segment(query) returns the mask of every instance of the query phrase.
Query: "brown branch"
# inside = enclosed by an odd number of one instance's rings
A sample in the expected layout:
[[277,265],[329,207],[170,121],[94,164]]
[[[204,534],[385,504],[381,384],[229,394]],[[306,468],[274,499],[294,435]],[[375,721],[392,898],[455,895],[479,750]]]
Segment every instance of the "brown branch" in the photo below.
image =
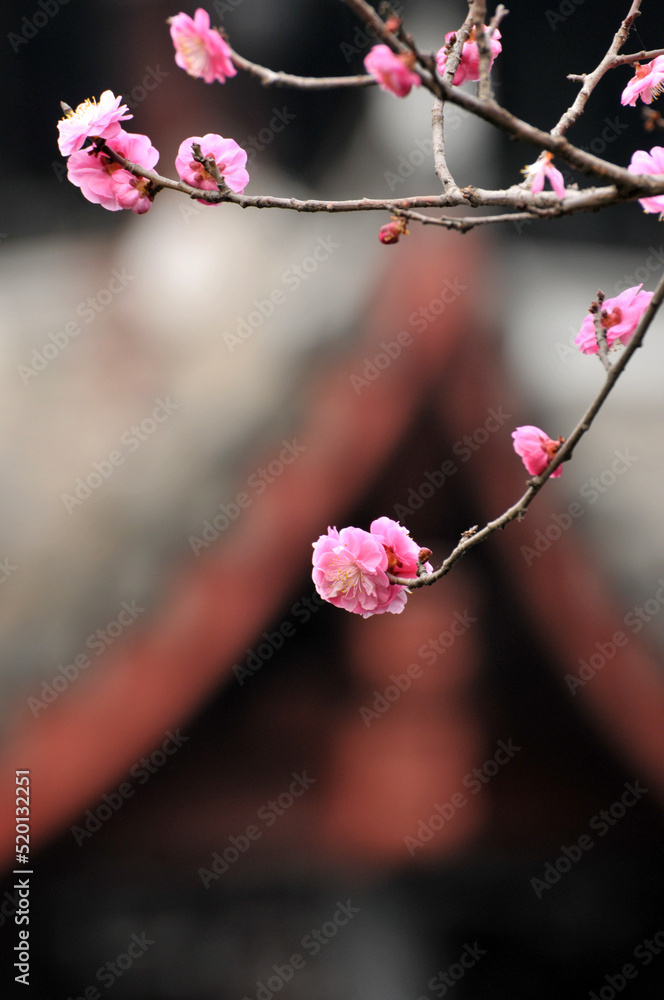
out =
[[633,0],[627,16],[616,33],[606,54],[594,71],[583,77],[583,85],[574,102],[562,116],[557,124],[551,131],[551,136],[562,136],[567,129],[576,122],[583,112],[588,99],[590,95],[606,72],[617,64],[616,60],[617,54],[626,41],[634,21],[639,16],[641,0]]
[[464,556],[469,549],[483,541],[496,531],[515,519],[522,520],[534,498],[561,463],[570,459],[577,444],[590,428],[606,399],[635,352],[641,347],[646,333],[664,298],[664,278],[663,274],[647,309],[642,317],[632,338],[617,362],[611,366],[602,387],[570,435],[542,474],[530,480],[526,491],[518,501],[497,518],[478,531],[474,529],[464,533],[460,542],[436,571],[413,579],[398,577],[387,574],[390,582],[406,586],[412,589],[431,585],[447,574],[455,563]]
[[338,77],[307,77],[295,75],[280,71],[275,71],[255,63],[241,56],[231,49],[232,62],[239,68],[246,71],[260,79],[264,86],[292,87],[300,89],[321,90],[348,87],[363,87],[375,85],[377,81],[370,75],[362,74],[362,75]]
[[592,211],[627,201],[664,194],[664,181],[645,175],[630,175],[634,186],[629,190],[620,190],[612,185],[606,187],[585,189],[579,192],[570,191],[562,203],[553,192],[543,192],[534,196],[517,185],[502,192],[469,187],[441,195],[423,196],[395,199],[375,199],[365,198],[334,201],[317,199],[300,200],[295,198],[237,194],[231,191],[213,191],[196,188],[181,180],[177,181],[127,160],[101,140],[95,143],[105,154],[133,174],[152,181],[156,190],[166,188],[184,193],[190,197],[208,201],[214,204],[226,202],[238,205],[242,208],[269,208],[310,213],[322,212],[331,214],[364,211],[383,211],[396,213],[400,210],[464,207],[484,207],[501,206],[527,212],[530,217],[550,218],[570,215],[580,211]]
[[606,371],[610,373],[612,366],[608,354],[608,347],[606,330],[602,327],[602,307],[605,297],[603,292],[598,291],[597,302],[591,308],[592,312],[599,357]]
[[639,62],[648,62],[664,54],[664,48],[648,51],[643,50],[637,53],[627,54],[620,56],[615,56],[613,60],[613,67],[623,65],[630,65]]
[[[435,171],[441,182],[444,191],[449,192],[459,190],[452,176],[446,161],[444,127],[444,101],[435,95],[432,110],[432,140]],[[443,79],[451,85],[459,65],[464,44],[468,40],[473,21],[470,11],[460,29],[456,32],[456,36],[446,59]]]
[[393,214],[402,216],[407,219],[425,225],[437,225],[452,231],[457,231],[463,234],[479,226],[509,222],[513,223],[521,221],[531,222],[535,219],[532,212],[516,212],[493,215],[469,217],[465,216],[428,216],[412,211],[394,208]]

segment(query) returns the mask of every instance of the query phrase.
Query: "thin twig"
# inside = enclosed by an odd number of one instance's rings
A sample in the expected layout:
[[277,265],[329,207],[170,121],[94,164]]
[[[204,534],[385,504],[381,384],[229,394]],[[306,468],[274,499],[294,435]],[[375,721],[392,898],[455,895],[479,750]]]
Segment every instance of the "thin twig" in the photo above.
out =
[[633,0],[627,16],[616,33],[606,54],[594,71],[584,76],[583,85],[571,107],[564,113],[557,124],[551,131],[551,136],[562,136],[567,129],[576,122],[585,109],[588,98],[606,72],[617,64],[616,60],[617,54],[626,41],[634,21],[639,16],[641,0]]
[[335,77],[307,77],[295,75],[280,71],[275,71],[250,61],[231,49],[232,62],[238,67],[259,78],[264,86],[294,87],[299,89],[322,90],[347,87],[362,87],[376,85],[375,77],[366,74],[353,76]]
[[[444,126],[444,102],[442,98],[434,96],[432,111],[432,140],[435,171],[441,182],[444,191],[449,192],[453,190],[458,191],[458,186],[453,178],[446,161]],[[461,58],[463,47],[469,37],[473,21],[470,11],[462,25],[455,34],[454,41],[446,58],[443,79],[451,85],[459,65]]]
[[603,292],[598,291],[597,302],[591,307],[599,356],[602,363],[608,373],[612,367],[608,354],[607,334],[602,324],[602,307],[605,297]]

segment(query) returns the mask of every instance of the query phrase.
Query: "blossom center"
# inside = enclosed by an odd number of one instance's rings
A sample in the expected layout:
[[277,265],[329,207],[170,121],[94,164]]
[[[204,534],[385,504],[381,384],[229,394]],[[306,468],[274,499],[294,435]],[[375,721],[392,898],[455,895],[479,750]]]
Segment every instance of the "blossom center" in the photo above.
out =
[[70,108],[64,115],[62,120],[75,119],[83,122],[87,121],[96,108],[96,99],[93,97],[86,100],[77,106],[75,110]]
[[365,577],[360,567],[355,562],[343,560],[337,556],[331,560],[328,578],[332,585],[330,594],[335,597],[341,594],[345,596],[350,595],[356,597],[358,588],[368,594],[375,595],[375,585]]
[[623,318],[621,308],[617,306],[610,312],[602,311],[601,316],[601,326],[606,330],[607,330],[621,323]]
[[387,555],[387,571],[394,574],[396,570],[403,568],[403,564],[392,547],[383,543],[383,546]]
[[208,53],[204,41],[200,38],[195,36],[190,38],[182,38],[179,43],[179,49],[187,67],[187,71],[190,75],[197,76],[204,75],[208,61]]

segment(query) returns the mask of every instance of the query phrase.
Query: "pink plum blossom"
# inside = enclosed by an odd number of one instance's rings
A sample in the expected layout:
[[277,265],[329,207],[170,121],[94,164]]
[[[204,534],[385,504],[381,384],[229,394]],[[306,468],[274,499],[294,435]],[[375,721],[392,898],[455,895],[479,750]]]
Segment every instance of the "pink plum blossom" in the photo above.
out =
[[175,58],[176,64],[191,76],[204,79],[207,84],[217,80],[223,84],[227,78],[235,76],[237,71],[233,64],[229,45],[217,30],[210,28],[210,16],[203,8],[197,8],[193,19],[185,13],[180,13],[169,19],[171,36],[176,51]]
[[408,592],[405,587],[390,584],[386,574],[388,569],[388,554],[381,540],[372,534],[356,527],[341,528],[341,532],[332,527],[313,544],[313,578],[316,589],[321,597],[334,605],[367,618],[385,612],[400,613],[405,605]]
[[621,104],[635,106],[639,95],[644,103],[649,104],[659,95],[664,87],[664,54],[643,65],[636,64],[634,76],[627,85],[621,96]]
[[[474,26],[468,39],[463,46],[460,61],[454,76],[453,83],[456,87],[468,81],[478,81],[480,77],[480,56],[476,36],[476,30]],[[438,71],[442,77],[445,72],[449,52],[456,41],[457,33],[452,31],[445,36],[446,45],[437,52],[436,58]],[[500,41],[501,35],[499,30],[495,28],[490,39],[489,44],[491,54],[490,58],[489,69],[491,68],[496,57],[502,50],[502,45]],[[484,31],[488,30],[485,24]]]
[[[93,146],[71,153],[68,162],[68,179],[79,188],[86,199],[111,211],[117,211],[124,208],[130,209],[136,214],[144,214],[151,206],[150,183],[147,179],[133,175],[110,158],[107,153]],[[146,135],[127,133],[121,130],[108,143],[111,149],[127,159],[151,170],[159,160],[159,153]]]
[[373,47],[364,60],[364,65],[367,72],[375,78],[381,89],[391,93],[398,97],[406,97],[413,86],[420,86],[421,82],[419,75],[413,72],[415,57],[413,53],[396,54],[386,45],[380,44]]
[[[202,137],[198,136],[189,137],[181,143],[175,162],[176,168],[181,179],[195,187],[205,190],[218,190],[218,185],[202,164],[193,158],[192,143],[199,143],[203,156],[213,158],[228,187],[236,193],[241,194],[250,180],[246,169],[247,153],[232,139],[226,139],[217,134],[210,133]],[[196,199],[207,206],[213,203],[202,199]]]
[[[396,521],[384,516],[373,521],[370,527],[370,533],[383,544],[387,555],[387,571],[395,576],[413,578],[417,577],[418,561],[421,550],[419,546],[412,540],[406,528]],[[426,562],[425,567],[428,573],[432,571],[432,566]]]
[[[664,182],[664,147],[654,145],[649,152],[642,150],[635,151],[627,169],[631,172],[637,174],[663,175],[662,179]],[[641,198],[639,202],[646,213],[664,213],[664,195]]]
[[[625,290],[616,297],[607,299],[601,305],[601,325],[606,333],[607,344],[609,348],[618,341],[624,345],[629,343],[643,314],[649,305],[654,293],[642,291],[642,284]],[[594,313],[590,312],[584,319],[580,330],[574,342],[584,354],[598,354],[598,347],[595,326]]]
[[[556,441],[552,440],[540,429],[532,425],[525,425],[515,429],[512,434],[514,451],[521,457],[527,470],[531,475],[538,476],[544,471],[565,439],[561,438]],[[562,466],[560,466],[552,473],[551,478],[559,477],[562,473]]]
[[94,98],[87,99],[74,110],[70,109],[58,123],[59,134],[58,145],[63,156],[67,156],[82,147],[87,138],[92,137],[109,139],[117,135],[121,128],[119,122],[131,119],[134,115],[125,113],[128,109],[126,105],[121,104],[122,98],[114,96],[109,89],[102,93],[98,105]]
[[566,189],[562,173],[552,165],[553,153],[545,152],[536,162],[525,167],[522,171],[526,176],[527,181],[532,179],[531,190],[534,195],[543,191],[545,180],[548,179],[557,197],[563,199],[566,195]]

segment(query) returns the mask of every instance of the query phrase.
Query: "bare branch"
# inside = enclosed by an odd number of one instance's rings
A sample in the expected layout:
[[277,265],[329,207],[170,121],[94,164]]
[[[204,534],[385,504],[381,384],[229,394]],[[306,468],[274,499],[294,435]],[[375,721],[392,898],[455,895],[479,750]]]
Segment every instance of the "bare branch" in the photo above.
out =
[[292,87],[300,89],[321,90],[348,87],[362,87],[376,85],[376,80],[372,76],[366,74],[342,77],[306,77],[273,70],[250,61],[231,49],[232,60],[237,67],[246,71],[260,79],[264,86]]
[[616,33],[606,54],[596,69],[591,73],[583,76],[583,85],[573,104],[563,115],[551,132],[552,136],[562,136],[567,129],[576,122],[583,112],[588,99],[590,95],[606,72],[614,66],[618,64],[616,60],[617,54],[626,41],[634,21],[639,16],[641,0],[633,0],[627,16]]

